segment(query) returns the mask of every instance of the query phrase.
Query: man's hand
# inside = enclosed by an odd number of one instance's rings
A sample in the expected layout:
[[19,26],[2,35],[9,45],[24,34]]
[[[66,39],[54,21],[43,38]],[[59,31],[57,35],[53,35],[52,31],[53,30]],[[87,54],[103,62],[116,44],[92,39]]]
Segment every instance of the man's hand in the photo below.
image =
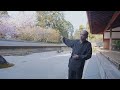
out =
[[78,59],[79,57],[79,55],[75,54],[71,57],[74,59]]

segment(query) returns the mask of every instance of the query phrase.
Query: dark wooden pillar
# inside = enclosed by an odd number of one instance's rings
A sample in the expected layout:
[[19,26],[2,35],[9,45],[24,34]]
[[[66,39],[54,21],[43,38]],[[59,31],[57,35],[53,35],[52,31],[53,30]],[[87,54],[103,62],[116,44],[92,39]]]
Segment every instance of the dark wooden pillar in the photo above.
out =
[[110,52],[112,49],[112,28],[110,28],[110,36],[109,47]]

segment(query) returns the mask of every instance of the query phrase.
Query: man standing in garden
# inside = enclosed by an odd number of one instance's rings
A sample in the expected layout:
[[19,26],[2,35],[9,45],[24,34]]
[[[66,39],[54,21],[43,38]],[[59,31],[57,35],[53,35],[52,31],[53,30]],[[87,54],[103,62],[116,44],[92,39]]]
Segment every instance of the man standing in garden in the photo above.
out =
[[69,57],[69,62],[68,66],[69,68],[68,75],[68,79],[82,79],[82,76],[84,67],[85,61],[91,58],[92,54],[92,47],[90,42],[86,40],[88,37],[88,32],[86,30],[82,30],[84,31],[81,31],[80,35],[80,39],[78,40],[71,40],[64,37],[61,37],[63,42],[64,42],[67,46],[72,48],[72,53],[70,59]]

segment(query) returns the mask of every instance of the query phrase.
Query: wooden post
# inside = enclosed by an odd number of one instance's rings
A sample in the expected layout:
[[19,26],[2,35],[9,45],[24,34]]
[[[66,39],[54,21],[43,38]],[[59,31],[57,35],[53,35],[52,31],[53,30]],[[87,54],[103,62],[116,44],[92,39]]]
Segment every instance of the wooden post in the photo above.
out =
[[103,49],[105,49],[105,46],[104,35],[105,32],[103,32]]
[[112,49],[112,28],[110,28],[110,36],[109,47],[110,52]]

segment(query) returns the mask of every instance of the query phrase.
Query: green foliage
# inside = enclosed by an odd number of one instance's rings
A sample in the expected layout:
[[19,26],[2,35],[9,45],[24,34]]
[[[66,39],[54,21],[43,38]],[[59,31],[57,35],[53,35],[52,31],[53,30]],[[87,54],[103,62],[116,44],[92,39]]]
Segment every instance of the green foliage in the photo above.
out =
[[59,30],[60,34],[61,35],[65,37],[68,37],[68,32],[74,33],[73,32],[73,25],[69,22],[64,19],[64,14],[62,12],[58,11],[37,11],[37,14],[38,18],[37,16],[38,22],[38,24],[37,25],[44,28],[51,28],[57,30]]
[[74,37],[74,39],[80,39],[80,35],[81,31],[85,28],[82,24],[81,26],[80,24],[79,29],[75,30]]
[[115,40],[113,43],[118,47],[120,47],[120,40]]
[[79,27],[80,33],[85,27],[83,25],[80,25]]
[[0,11],[0,16],[4,15],[8,15],[8,12],[6,11]]
[[78,29],[76,30],[75,31],[73,38],[75,39],[79,39],[80,37],[80,30]]
[[[91,35],[90,29],[88,23],[86,26],[86,30],[87,30],[89,34],[88,35],[88,40],[92,42],[102,42],[103,40],[103,35],[101,34],[96,34],[98,35],[94,34],[96,35],[92,34]],[[80,37],[80,35],[81,31],[85,28],[82,24],[81,26],[80,24],[79,29],[76,30],[74,34],[74,39],[79,39]]]

